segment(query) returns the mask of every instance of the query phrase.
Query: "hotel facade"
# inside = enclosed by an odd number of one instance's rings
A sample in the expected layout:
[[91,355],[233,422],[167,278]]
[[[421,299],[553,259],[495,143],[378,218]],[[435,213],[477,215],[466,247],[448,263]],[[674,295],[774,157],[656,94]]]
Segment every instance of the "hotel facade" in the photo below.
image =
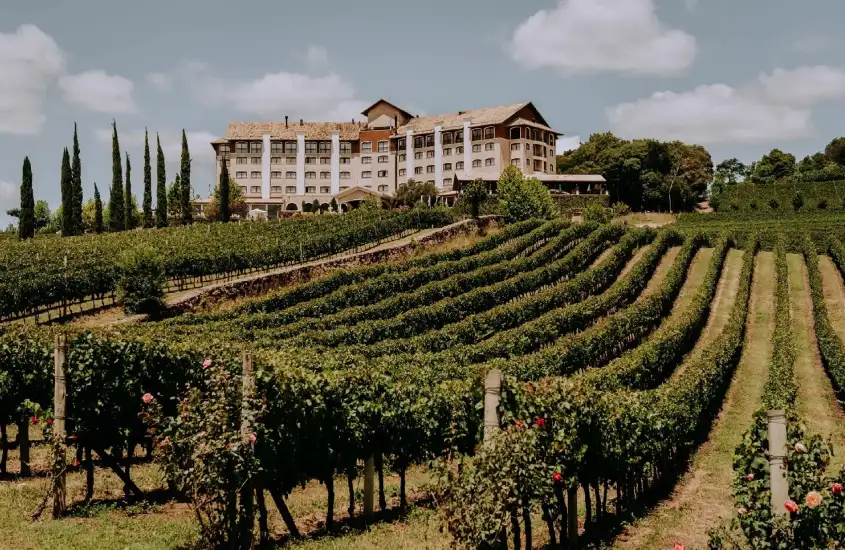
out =
[[[551,184],[565,180],[555,174],[555,145],[560,133],[553,130],[531,102],[478,109],[448,114],[417,117],[383,99],[363,111],[364,120],[345,122],[313,122],[284,120],[279,122],[237,122],[229,124],[225,137],[212,142],[217,158],[217,182],[224,162],[228,163],[229,174],[241,188],[250,209],[264,210],[269,217],[276,217],[280,211],[300,211],[304,203],[328,204],[333,198],[341,205],[373,196],[386,198],[392,196],[400,185],[410,180],[434,183],[441,197],[454,197],[456,184],[480,177],[488,181],[496,181],[506,165],[518,166],[525,174]],[[208,203],[199,200],[200,209]]]

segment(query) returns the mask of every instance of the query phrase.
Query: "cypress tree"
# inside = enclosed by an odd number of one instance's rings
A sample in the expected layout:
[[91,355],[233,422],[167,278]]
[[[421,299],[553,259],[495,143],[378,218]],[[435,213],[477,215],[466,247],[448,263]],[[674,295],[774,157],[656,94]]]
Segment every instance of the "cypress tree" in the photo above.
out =
[[84,232],[83,217],[83,195],[81,175],[81,167],[80,152],[76,122],[74,124],[73,149],[73,154],[71,167],[72,177],[72,197],[74,234],[81,234]]
[[136,228],[136,215],[131,186],[131,167],[129,154],[126,152],[126,169],[125,182],[124,205],[125,211],[124,215],[125,229],[129,230]]
[[62,236],[71,236],[75,234],[75,230],[73,190],[72,175],[69,152],[66,147],[63,152],[61,171],[62,208],[61,227]]
[[148,228],[153,227],[152,208],[152,187],[151,164],[148,137],[148,133],[145,128],[144,159],[144,183],[143,206],[143,227]]
[[230,190],[229,181],[228,160],[224,158],[222,161],[222,165],[219,185],[220,209],[220,219],[223,223],[230,221]]
[[168,224],[168,208],[166,178],[165,161],[158,134],[157,135],[157,178],[156,201],[156,223],[157,227],[166,227]]
[[96,183],[94,185],[94,193],[95,215],[95,222],[94,229],[97,234],[102,233],[104,229],[103,224],[103,206],[101,198]]
[[190,157],[185,130],[183,128],[182,135],[181,172],[180,182],[181,188],[181,209],[182,225],[188,225],[192,223],[191,191],[190,172]]
[[32,183],[32,176],[31,165],[28,156],[24,158],[22,172],[22,179],[20,193],[21,202],[20,206],[19,229],[19,236],[20,240],[33,238],[35,230],[34,203],[34,199]]
[[121,158],[118,138],[116,128],[116,122],[113,121],[113,177],[109,200],[109,231],[116,232],[124,230],[125,226],[124,216],[125,212],[123,190]]

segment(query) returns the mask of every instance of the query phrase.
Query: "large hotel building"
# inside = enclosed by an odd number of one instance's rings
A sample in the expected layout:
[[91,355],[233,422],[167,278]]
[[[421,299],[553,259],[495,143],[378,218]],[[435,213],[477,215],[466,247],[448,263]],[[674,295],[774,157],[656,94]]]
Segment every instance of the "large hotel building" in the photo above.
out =
[[[328,203],[334,198],[341,205],[362,200],[368,196],[389,197],[409,179],[433,183],[445,200],[455,197],[454,184],[478,178],[495,182],[506,165],[518,166],[524,173],[547,183],[550,187],[569,192],[597,192],[602,181],[555,175],[555,144],[559,133],[552,129],[533,104],[529,102],[430,116],[418,117],[384,100],[380,100],[362,112],[366,120],[346,122],[307,122],[300,120],[273,122],[236,122],[228,125],[226,136],[212,142],[217,158],[217,182],[223,162],[228,162],[230,174],[241,188],[250,208],[263,210],[272,218],[281,211],[300,211],[303,203]],[[585,189],[571,188],[583,184]],[[201,209],[207,201],[199,201]]]

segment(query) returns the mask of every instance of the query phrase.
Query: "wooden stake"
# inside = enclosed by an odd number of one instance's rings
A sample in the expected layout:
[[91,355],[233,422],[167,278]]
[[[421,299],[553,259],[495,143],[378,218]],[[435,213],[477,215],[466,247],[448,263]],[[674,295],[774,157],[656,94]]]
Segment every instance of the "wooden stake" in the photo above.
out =
[[769,460],[770,468],[771,502],[773,515],[788,515],[784,503],[789,500],[788,483],[786,476],[787,436],[786,416],[784,410],[773,410],[767,412],[768,423]]
[[484,441],[488,440],[493,434],[500,429],[500,422],[498,410],[501,390],[502,374],[499,369],[492,369],[487,374],[485,378],[484,419]]
[[56,334],[54,357],[54,418],[52,426],[54,455],[53,468],[54,484],[52,518],[59,518],[66,510],[66,482],[65,478],[66,458],[66,446],[65,442],[66,430],[66,409],[67,391],[65,367],[67,348],[66,334]]
[[365,460],[364,473],[363,511],[365,518],[372,518],[374,507],[374,480],[375,476],[374,457],[372,456]]

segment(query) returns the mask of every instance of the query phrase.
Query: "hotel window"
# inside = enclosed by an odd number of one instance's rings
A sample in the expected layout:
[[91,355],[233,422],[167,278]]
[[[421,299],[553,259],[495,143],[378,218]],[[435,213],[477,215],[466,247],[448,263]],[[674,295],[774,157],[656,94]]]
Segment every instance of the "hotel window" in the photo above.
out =
[[294,171],[287,171],[285,174],[285,178],[288,179],[295,179],[296,177],[296,172]]
[[383,192],[389,191],[388,190],[388,186],[386,185],[379,185],[378,187],[378,191]]
[[326,165],[331,164],[331,159],[328,157],[320,157],[320,164],[322,164]]
[[236,173],[236,178],[243,179],[247,178],[247,172],[245,171],[239,171],[237,172]]
[[491,151],[495,150],[495,143],[486,143],[485,146],[485,150],[487,151]]
[[402,168],[403,169],[399,169],[399,171],[398,175],[401,177],[406,175],[406,169]]
[[378,163],[387,163],[388,161],[388,156],[386,155],[382,155],[378,157]]
[[406,138],[399,138],[397,142],[397,149],[405,149],[406,147]]
[[250,142],[250,153],[262,153],[263,147],[263,142],[259,142],[255,141],[257,142]]
[[282,187],[280,186],[272,186],[271,189],[271,193],[281,193],[282,191]]
[[452,178],[444,178],[443,181],[443,186],[447,188],[451,187],[452,185]]
[[479,159],[477,159],[472,161],[472,168],[481,167],[481,160]]
[[341,142],[340,145],[340,153],[343,154],[351,154],[352,152],[352,144],[349,142]]
[[251,157],[251,164],[261,164],[262,162],[262,158],[260,157]]
[[513,127],[509,129],[509,133],[510,139],[519,139],[521,138],[521,134],[520,130],[522,130],[518,127]]
[[532,139],[535,141],[541,141],[541,134],[539,130],[537,129],[533,129],[532,134]]
[[510,148],[512,152],[513,151],[519,151],[520,149],[520,143],[512,143]]
[[434,185],[435,182],[433,180],[429,180],[425,182],[427,183],[425,184],[429,184]]
[[305,173],[305,179],[316,179],[316,172],[310,171],[306,172]]
[[247,142],[237,142],[236,145],[236,152],[241,153],[247,153],[248,151],[248,146]]
[[236,157],[236,164],[247,164],[247,158],[245,157]]
[[372,142],[370,141],[363,141],[365,142],[361,142],[361,152],[364,153],[371,153],[372,151]]
[[495,136],[495,131],[494,127],[487,127],[485,128],[484,129],[484,139],[493,139]]
[[316,157],[305,157],[305,164],[315,164],[316,162]]
[[452,164],[450,163],[444,163],[443,166],[443,170],[446,171],[451,171],[452,169]]
[[351,159],[348,157],[342,157],[338,160],[341,161],[338,163],[343,164],[349,164],[351,163]]
[[318,142],[312,141],[306,141],[305,144],[305,150],[306,154],[316,154],[318,150]]
[[452,152],[452,149],[450,148],[444,148],[443,151],[443,156],[451,156]]
[[472,153],[481,152],[481,144],[474,144],[472,147]]
[[286,157],[286,164],[296,164],[296,157]]
[[464,169],[464,163],[463,161],[459,161],[455,163],[455,168],[456,170],[460,170]]
[[330,187],[326,186],[321,186],[320,189],[320,193],[326,194],[330,193]]
[[330,179],[331,177],[331,173],[326,171],[322,171],[324,172],[320,172],[320,179]]
[[435,156],[435,151],[431,150],[426,152],[426,158],[434,158]]
[[281,179],[282,177],[282,172],[280,171],[272,171],[271,174],[271,179]]
[[387,141],[379,141],[378,144],[378,152],[388,152],[389,150],[389,142]]
[[459,146],[455,148],[455,151],[456,155],[462,155],[464,152],[464,148],[463,146]]
[[319,154],[331,154],[331,142],[325,141],[321,141],[318,145],[318,150]]
[[510,164],[513,166],[517,166],[518,168],[521,164],[521,159],[517,158],[513,158],[515,159],[511,159]]
[[340,172],[340,179],[350,179],[351,175],[351,173],[347,171],[342,171],[344,172]]
[[250,179],[261,179],[261,172],[259,171],[252,171],[250,175]]
[[281,142],[273,141],[275,142],[271,142],[271,153],[275,153],[276,154],[282,153],[284,149],[283,147],[283,143]]
[[281,157],[271,157],[271,164],[281,164]]
[[416,175],[423,174],[423,167],[419,166],[414,168],[414,174]]
[[491,157],[492,158],[486,158],[485,161],[485,166],[494,166],[495,164],[495,158]]
[[435,166],[433,165],[428,165],[426,168],[426,173],[434,173],[435,171]]
[[364,164],[371,164],[372,162],[372,157],[366,156],[368,157],[361,157],[361,163]]
[[434,136],[435,135],[431,134],[426,136],[426,147],[430,147],[434,146]]
[[414,153],[414,159],[422,159],[423,157],[423,153],[420,151]]
[[247,192],[247,187],[245,186],[241,186],[241,189],[242,193],[246,194]]
[[421,136],[419,136],[414,138],[414,148],[422,148],[424,145],[424,138]]
[[261,187],[259,186],[252,186],[250,191],[252,192],[250,193],[260,193],[261,191]]
[[308,186],[305,188],[305,192],[308,194],[312,194],[316,193],[316,187],[314,186]]
[[289,194],[292,194],[296,193],[296,187],[294,186],[286,186],[285,188],[285,192]]
[[219,147],[219,153],[226,153],[230,152],[230,148],[229,144],[220,144]]
[[297,142],[293,141],[286,141],[284,144],[284,153],[287,154],[296,154],[297,152]]
[[529,167],[531,166],[531,160],[526,158],[525,161],[525,165]]
[[464,136],[463,131],[458,131],[456,132],[455,133],[455,143],[462,143],[464,140]]
[[473,128],[471,132],[471,137],[472,141],[482,140],[482,129],[480,128]]
[[406,161],[406,157],[407,158],[405,153],[400,153],[398,156],[398,161],[401,162],[402,162]]
[[447,132],[442,134],[442,144],[447,145],[448,145],[452,144],[453,140],[453,134],[449,132]]
[[361,173],[361,177],[365,179],[371,178],[372,176],[372,172],[370,171],[364,171]]
[[387,177],[388,173],[388,171],[387,170],[377,171],[377,177],[382,178],[383,178]]
[[548,135],[548,143],[550,146],[554,146],[555,142],[555,138],[554,134],[550,133]]

